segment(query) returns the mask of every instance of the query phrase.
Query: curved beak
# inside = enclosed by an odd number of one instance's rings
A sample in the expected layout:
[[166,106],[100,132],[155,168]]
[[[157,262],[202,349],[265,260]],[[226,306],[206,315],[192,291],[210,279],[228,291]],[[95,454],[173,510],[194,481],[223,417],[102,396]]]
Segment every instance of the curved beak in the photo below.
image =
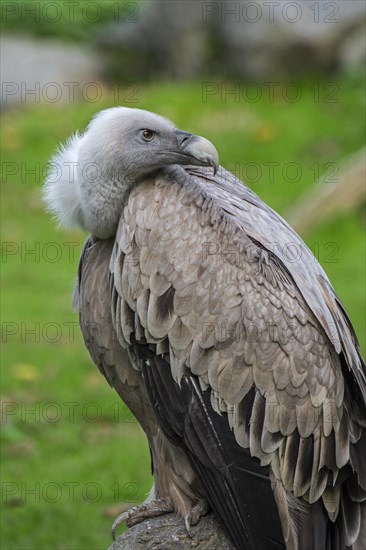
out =
[[187,157],[187,162],[182,162],[182,164],[190,164],[200,166],[212,166],[214,170],[214,175],[216,174],[219,164],[219,156],[217,151],[213,144],[208,140],[206,138],[176,129],[174,131],[178,144],[178,152],[185,157]]

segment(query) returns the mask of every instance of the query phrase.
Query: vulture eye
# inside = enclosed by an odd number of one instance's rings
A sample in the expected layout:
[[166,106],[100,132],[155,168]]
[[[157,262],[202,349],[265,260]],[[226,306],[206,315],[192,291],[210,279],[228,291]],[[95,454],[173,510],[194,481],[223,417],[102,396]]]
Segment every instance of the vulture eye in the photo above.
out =
[[155,134],[155,132],[151,130],[147,129],[144,129],[142,133],[143,139],[146,141],[151,141],[153,138]]

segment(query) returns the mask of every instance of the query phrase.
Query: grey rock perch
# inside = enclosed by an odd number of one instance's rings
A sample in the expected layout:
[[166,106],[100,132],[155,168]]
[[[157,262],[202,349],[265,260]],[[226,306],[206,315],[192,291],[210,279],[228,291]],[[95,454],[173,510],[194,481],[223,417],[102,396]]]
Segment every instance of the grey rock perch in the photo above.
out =
[[188,534],[185,528],[184,522],[176,518],[173,514],[169,514],[155,518],[146,520],[134,526],[121,535],[112,545],[109,550],[154,550],[158,549],[169,550],[235,550],[234,546],[216,517],[211,513],[201,519],[198,525],[191,528],[191,538]]

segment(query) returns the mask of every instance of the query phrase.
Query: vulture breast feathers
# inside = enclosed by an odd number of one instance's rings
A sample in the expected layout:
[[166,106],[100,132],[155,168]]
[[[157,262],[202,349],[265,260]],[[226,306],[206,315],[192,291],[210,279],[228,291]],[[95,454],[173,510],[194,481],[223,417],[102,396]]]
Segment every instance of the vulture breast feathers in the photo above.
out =
[[[91,159],[100,164],[99,174],[89,181],[80,173],[72,209],[66,210],[60,190],[48,182],[45,190],[49,202],[61,219],[71,218],[92,233],[85,250],[96,249],[108,242],[108,252],[100,255],[101,269],[97,261],[83,274],[83,257],[79,274],[79,305],[84,335],[93,358],[124,399],[123,387],[131,376],[146,405],[138,416],[152,445],[144,416],[151,416],[152,432],[160,431],[171,456],[179,449],[194,474],[197,491],[219,517],[238,549],[265,550],[275,549],[324,550],[366,548],[366,434],[366,376],[352,324],[319,263],[293,229],[244,184],[217,164],[217,153],[209,141],[175,129],[172,123],[145,111],[121,108],[105,111],[92,122],[83,137],[77,136],[57,157],[59,162],[75,157],[82,166]],[[86,293],[92,303],[100,288],[98,302],[92,305],[94,323],[103,323],[101,309],[106,310],[117,350],[110,351],[111,344],[88,338],[86,327],[88,319]],[[152,450],[153,462],[159,464],[159,447]],[[140,132],[141,142],[132,140],[132,130]],[[177,490],[187,494],[189,482]]]

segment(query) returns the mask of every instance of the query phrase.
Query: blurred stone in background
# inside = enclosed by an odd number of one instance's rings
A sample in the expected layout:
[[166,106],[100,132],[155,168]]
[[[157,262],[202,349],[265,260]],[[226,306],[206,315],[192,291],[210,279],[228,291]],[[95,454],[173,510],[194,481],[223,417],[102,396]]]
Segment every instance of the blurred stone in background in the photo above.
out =
[[91,52],[89,48],[81,45],[67,44],[46,39],[37,39],[25,36],[17,36],[3,35],[0,42],[1,68],[1,109],[17,104],[37,103],[44,102],[58,104],[71,103],[86,94],[92,99],[95,94],[100,93],[100,87],[97,83],[100,71],[100,62],[97,56]]
[[187,0],[183,1],[155,0],[138,4],[139,11],[137,20],[106,24],[97,37],[97,45],[107,58],[106,75],[124,79],[143,81],[160,78],[171,79],[189,79],[210,76],[234,79],[263,81],[269,78],[284,78],[320,74],[333,74],[338,71],[361,66],[365,60],[365,25],[366,3],[358,0],[341,0],[330,2],[310,2],[303,0],[292,2],[269,2],[257,3],[249,0],[209,1]]
[[26,18],[21,19],[22,27],[6,27],[1,42],[2,87],[1,106],[44,101],[51,103],[69,103],[80,97],[89,101],[98,100],[104,82],[107,86],[115,82],[143,82],[165,80],[209,79],[248,82],[262,82],[293,78],[329,76],[339,72],[359,69],[365,63],[366,3],[362,0],[315,1],[301,0],[286,2],[279,1],[255,2],[248,0],[209,1],[197,0],[151,0],[138,2],[120,2],[119,17],[104,3],[104,19],[89,25],[89,32],[85,34],[85,13],[68,23],[67,17],[63,22],[63,29],[73,29],[72,35],[79,36],[77,43],[50,40],[56,28],[40,18],[38,25],[33,20],[32,35],[10,35],[8,31],[27,32]]
[[169,79],[187,79],[209,75],[211,71],[207,65],[212,59],[214,54],[212,40],[214,35],[212,22],[206,25],[202,21],[202,11],[204,2],[192,0],[176,1],[153,0],[148,3],[144,2],[138,4],[139,8],[137,20],[129,21],[127,17],[124,22],[107,24],[97,38],[97,45],[104,54],[108,64],[106,68],[108,75],[122,79],[142,81],[158,80],[162,78]]

